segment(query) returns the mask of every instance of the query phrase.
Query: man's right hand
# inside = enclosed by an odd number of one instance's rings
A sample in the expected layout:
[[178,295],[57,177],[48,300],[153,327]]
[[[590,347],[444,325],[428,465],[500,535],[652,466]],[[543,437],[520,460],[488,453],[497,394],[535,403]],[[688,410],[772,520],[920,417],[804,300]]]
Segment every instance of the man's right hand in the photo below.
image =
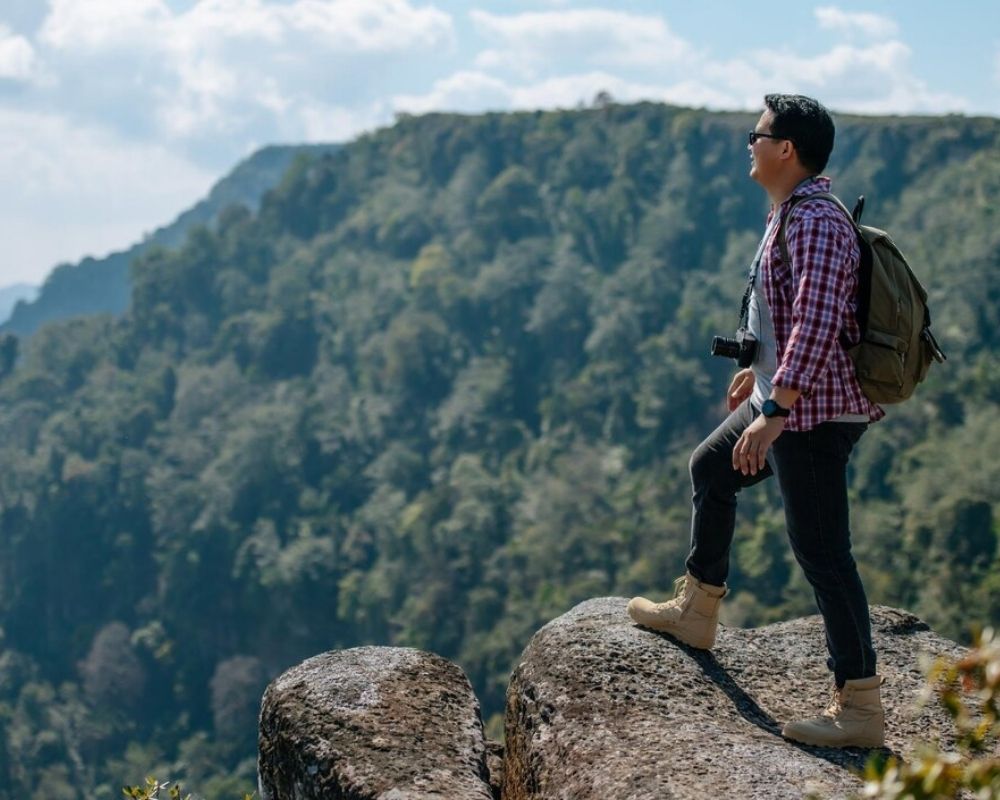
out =
[[741,370],[734,376],[727,393],[727,405],[729,412],[733,411],[752,394],[754,388],[755,380],[752,368],[746,368]]

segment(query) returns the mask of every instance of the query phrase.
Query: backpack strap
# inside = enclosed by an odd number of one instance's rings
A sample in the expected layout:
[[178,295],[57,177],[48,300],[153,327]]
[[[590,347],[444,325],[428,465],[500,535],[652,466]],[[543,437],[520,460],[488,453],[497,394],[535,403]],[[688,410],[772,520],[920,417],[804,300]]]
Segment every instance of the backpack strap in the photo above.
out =
[[800,195],[792,198],[790,206],[781,223],[778,234],[778,242],[781,254],[785,263],[791,263],[786,240],[786,229],[791,219],[795,207],[801,203],[809,200],[820,199],[833,203],[842,210],[856,232],[860,237],[860,229],[854,217],[838,197],[829,192],[821,192],[807,195]]
[[859,198],[856,213],[852,214],[838,197],[827,191],[794,197],[781,223],[778,233],[778,244],[783,261],[790,266],[791,262],[786,240],[786,230],[796,206],[808,200],[819,199],[835,204],[845,215],[855,232],[859,248],[857,307],[855,318],[858,324],[861,338],[859,342],[853,343],[846,339],[842,331],[839,339],[841,346],[846,350],[850,350],[864,340],[868,325],[872,276],[872,252],[863,234],[859,221],[864,203],[863,197]]

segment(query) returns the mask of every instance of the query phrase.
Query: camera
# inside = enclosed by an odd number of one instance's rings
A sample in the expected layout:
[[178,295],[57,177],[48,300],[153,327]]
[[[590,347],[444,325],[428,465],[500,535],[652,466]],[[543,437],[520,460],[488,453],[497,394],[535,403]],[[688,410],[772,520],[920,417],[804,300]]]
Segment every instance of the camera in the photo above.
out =
[[717,336],[712,338],[711,355],[735,359],[739,367],[744,368],[749,367],[754,361],[757,355],[758,341],[744,328],[740,328],[737,332],[735,338]]

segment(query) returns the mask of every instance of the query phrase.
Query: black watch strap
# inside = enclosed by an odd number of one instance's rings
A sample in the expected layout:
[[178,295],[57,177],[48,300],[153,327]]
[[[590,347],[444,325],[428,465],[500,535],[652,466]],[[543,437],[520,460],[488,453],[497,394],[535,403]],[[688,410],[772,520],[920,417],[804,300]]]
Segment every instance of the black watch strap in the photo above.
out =
[[761,410],[762,415],[767,418],[782,417],[787,417],[791,414],[790,409],[787,409],[781,406],[774,400],[769,398],[763,404]]

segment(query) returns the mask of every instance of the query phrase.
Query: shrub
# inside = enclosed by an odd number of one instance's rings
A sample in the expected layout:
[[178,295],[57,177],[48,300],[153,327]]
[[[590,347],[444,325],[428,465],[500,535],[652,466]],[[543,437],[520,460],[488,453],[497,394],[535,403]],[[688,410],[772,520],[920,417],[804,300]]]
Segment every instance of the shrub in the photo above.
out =
[[925,694],[928,701],[935,695],[954,721],[957,737],[955,751],[943,751],[928,745],[918,750],[911,761],[902,762],[893,757],[884,760],[875,755],[866,766],[864,797],[882,800],[928,800],[968,795],[981,800],[995,800],[1000,797],[1000,759],[995,755],[1000,731],[1000,638],[988,627],[976,639],[973,647],[965,657],[955,662],[940,660],[931,668]]

